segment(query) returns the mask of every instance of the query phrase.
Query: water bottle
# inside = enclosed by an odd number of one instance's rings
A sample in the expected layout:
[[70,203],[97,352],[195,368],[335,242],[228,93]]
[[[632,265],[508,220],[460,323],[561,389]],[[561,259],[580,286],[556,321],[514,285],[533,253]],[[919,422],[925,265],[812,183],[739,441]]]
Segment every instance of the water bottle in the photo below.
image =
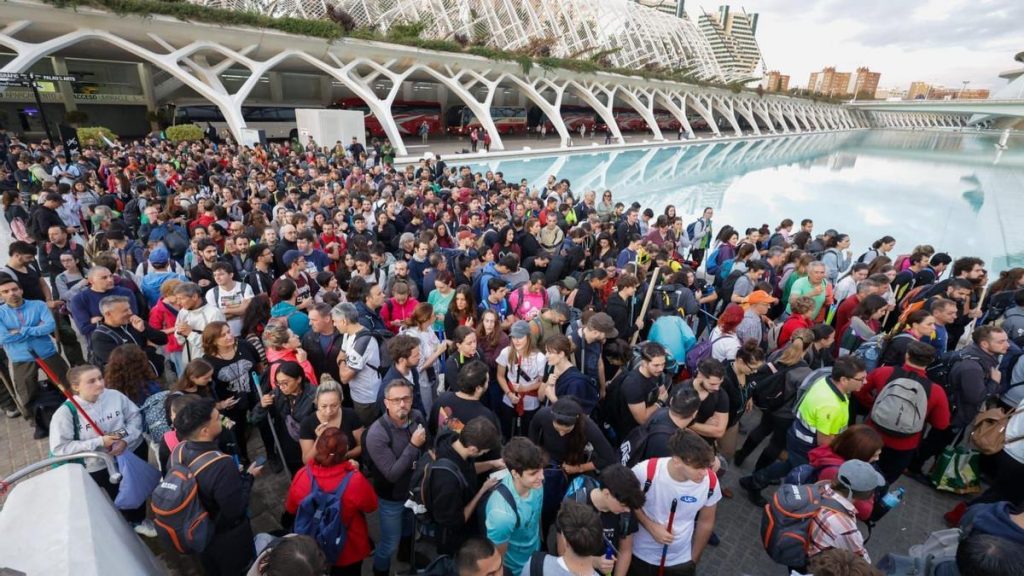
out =
[[[609,560],[613,558],[614,550],[610,542],[605,538],[605,558]],[[612,572],[613,571],[609,571],[605,576],[611,576]]]
[[893,490],[886,494],[881,500],[882,506],[887,510],[891,510],[900,504],[905,494],[905,489],[901,487]]

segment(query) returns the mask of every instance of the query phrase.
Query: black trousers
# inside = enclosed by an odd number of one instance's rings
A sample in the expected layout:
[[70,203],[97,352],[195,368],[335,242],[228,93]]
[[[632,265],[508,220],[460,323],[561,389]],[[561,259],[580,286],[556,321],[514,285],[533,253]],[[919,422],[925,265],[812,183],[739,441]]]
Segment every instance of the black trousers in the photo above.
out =
[[628,572],[628,576],[696,576],[696,564],[692,561],[672,566],[666,565],[663,572],[660,569],[659,565],[649,564],[633,555]]
[[908,469],[914,473],[922,473],[924,464],[931,458],[938,456],[942,451],[954,441],[961,431],[951,426],[944,430],[931,429],[924,438],[919,446],[917,454],[913,459]]
[[991,480],[991,485],[985,492],[973,500],[970,504],[1007,501],[1019,509],[1024,503],[1024,464],[1010,456],[1004,450],[993,456],[995,467]]
[[897,480],[905,469],[910,466],[917,453],[917,449],[907,450],[897,450],[886,447],[883,447],[877,465],[878,469],[885,479],[886,484],[886,488]]

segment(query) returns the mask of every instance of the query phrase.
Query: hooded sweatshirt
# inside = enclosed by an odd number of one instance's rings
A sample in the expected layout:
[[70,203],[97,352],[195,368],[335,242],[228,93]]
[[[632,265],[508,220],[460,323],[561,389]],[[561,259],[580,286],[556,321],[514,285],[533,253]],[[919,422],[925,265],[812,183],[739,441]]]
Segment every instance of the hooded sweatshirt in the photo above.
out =
[[[75,399],[79,405],[105,433],[110,434],[120,431],[126,433],[123,439],[127,442],[126,452],[134,451],[143,440],[142,433],[143,418],[140,409],[123,394],[115,390],[106,389],[102,392],[95,403],[89,403],[76,394]],[[54,412],[50,425],[49,448],[54,455],[67,455],[85,451],[103,451],[102,438],[81,413],[77,414],[77,441],[75,427],[75,419],[66,402]],[[104,461],[96,459],[87,459],[83,462],[89,473],[105,469]]]
[[1024,546],[1024,528],[1014,522],[1010,515],[1016,513],[1009,502],[1002,502],[978,504],[970,507],[961,521],[961,528],[970,527],[970,534],[984,534],[1003,538],[1019,546]]
[[[834,453],[830,445],[816,447],[809,452],[808,455],[810,465],[818,471],[818,481],[829,480],[833,480],[838,474],[839,468],[845,461],[842,457]],[[873,500],[852,500],[853,504],[857,511],[857,518],[865,521],[870,518],[873,508]]]
[[271,314],[272,318],[286,318],[290,330],[301,338],[309,331],[310,327],[308,316],[304,313],[296,308],[296,306],[286,301],[280,301],[272,307]]
[[184,358],[186,362],[203,356],[202,337],[203,329],[212,321],[227,321],[222,311],[214,306],[209,305],[204,302],[201,306],[193,310],[180,309],[175,324],[187,323],[192,330],[187,337],[175,332],[175,340],[184,347]]

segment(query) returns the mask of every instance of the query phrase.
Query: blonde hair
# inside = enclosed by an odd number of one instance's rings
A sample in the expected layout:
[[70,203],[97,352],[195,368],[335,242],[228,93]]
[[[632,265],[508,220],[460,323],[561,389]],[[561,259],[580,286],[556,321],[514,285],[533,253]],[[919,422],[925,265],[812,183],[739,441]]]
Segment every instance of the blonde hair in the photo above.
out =
[[813,332],[809,329],[797,329],[792,335],[789,342],[777,360],[777,362],[790,366],[794,365],[801,361],[807,349],[815,340]]

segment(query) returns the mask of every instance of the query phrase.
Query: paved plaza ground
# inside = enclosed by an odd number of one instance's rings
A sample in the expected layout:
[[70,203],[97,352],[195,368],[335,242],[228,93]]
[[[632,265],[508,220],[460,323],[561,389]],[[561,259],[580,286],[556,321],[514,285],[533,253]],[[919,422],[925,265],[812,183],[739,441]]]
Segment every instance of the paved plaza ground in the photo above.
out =
[[[760,510],[747,501],[736,482],[742,474],[730,469],[722,478],[722,485],[734,489],[735,498],[723,500],[718,509],[716,530],[722,544],[708,550],[700,565],[700,574],[723,576],[784,576],[787,570],[772,563],[759,543]],[[905,488],[907,492],[903,504],[891,513],[876,527],[867,547],[875,562],[888,552],[905,552],[910,546],[923,542],[931,531],[943,528],[942,513],[953,507],[958,501],[956,497],[929,489],[914,481],[905,478],[896,484]],[[0,418],[0,478],[19,468],[47,456],[46,441],[32,439],[32,428],[25,420]],[[284,473],[266,475],[257,480],[251,505],[254,532],[279,530],[278,519],[282,511],[288,481]],[[164,560],[171,568],[171,573],[180,576],[200,574],[188,559],[163,555]],[[371,535],[379,534],[379,527],[374,514],[370,519]],[[756,454],[748,459],[742,472],[747,474],[756,460]],[[250,451],[261,450],[257,434]],[[372,573],[368,561],[363,572],[368,575]],[[150,542],[156,548],[155,541]]]

